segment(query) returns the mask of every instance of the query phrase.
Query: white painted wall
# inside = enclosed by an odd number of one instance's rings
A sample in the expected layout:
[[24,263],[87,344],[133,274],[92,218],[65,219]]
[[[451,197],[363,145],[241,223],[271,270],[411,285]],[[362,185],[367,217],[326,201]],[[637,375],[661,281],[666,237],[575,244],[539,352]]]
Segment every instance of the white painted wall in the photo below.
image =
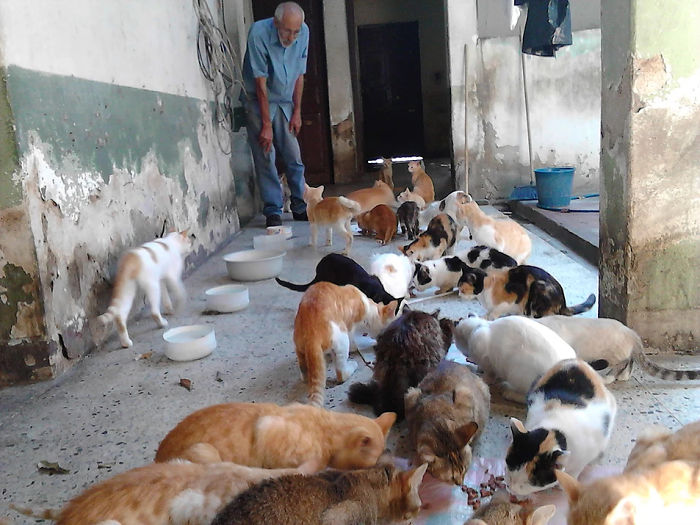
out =
[[[3,50],[3,66],[15,65],[28,69],[133,87],[204,99],[211,98],[208,86],[199,69],[195,46],[198,24],[192,0],[143,1],[139,0],[0,0],[0,46]],[[215,0],[208,0],[214,18],[217,12]]]

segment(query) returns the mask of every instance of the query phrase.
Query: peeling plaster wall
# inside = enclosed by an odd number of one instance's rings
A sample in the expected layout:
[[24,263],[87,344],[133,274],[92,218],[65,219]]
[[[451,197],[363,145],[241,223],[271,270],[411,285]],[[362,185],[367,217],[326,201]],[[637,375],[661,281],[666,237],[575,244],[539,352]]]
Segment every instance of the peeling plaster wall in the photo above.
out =
[[603,3],[603,35],[610,35],[603,52],[603,139],[601,164],[604,176],[601,224],[601,314],[625,321],[652,345],[666,349],[696,351],[700,324],[700,268],[700,134],[700,36],[697,31],[697,22],[700,18],[700,5],[682,2],[649,1],[627,2],[623,9]]
[[[86,325],[107,307],[118,258],[124,250],[160,235],[164,228],[187,229],[196,236],[188,268],[224,244],[239,227],[236,198],[238,187],[254,194],[250,154],[245,144],[245,131],[228,135],[215,124],[210,89],[199,68],[196,52],[197,20],[190,0],[163,0],[152,2],[110,0],[101,2],[98,10],[88,0],[0,3],[0,51],[8,90],[0,89],[0,131],[12,128],[17,161],[0,165],[0,308],[4,308],[0,328],[0,384],[52,377],[93,346]],[[219,143],[233,150],[233,157],[221,151]],[[0,147],[7,148],[6,136],[0,136]],[[8,330],[6,319],[15,317]],[[216,2],[210,6],[216,17]]]

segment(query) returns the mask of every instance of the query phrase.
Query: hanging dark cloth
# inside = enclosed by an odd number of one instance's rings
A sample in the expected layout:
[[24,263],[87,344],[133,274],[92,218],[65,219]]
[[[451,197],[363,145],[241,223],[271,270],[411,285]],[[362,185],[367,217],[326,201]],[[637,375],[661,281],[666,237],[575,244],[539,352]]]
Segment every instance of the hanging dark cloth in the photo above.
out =
[[514,0],[514,6],[528,4],[527,18],[523,36],[522,53],[540,56],[555,56],[555,52],[561,47],[572,44],[571,18],[569,0]]

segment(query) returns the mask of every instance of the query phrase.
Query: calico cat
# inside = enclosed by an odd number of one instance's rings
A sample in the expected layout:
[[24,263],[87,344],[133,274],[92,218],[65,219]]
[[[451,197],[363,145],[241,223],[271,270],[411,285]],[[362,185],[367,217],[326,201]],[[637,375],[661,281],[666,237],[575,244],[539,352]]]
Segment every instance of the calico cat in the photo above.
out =
[[376,255],[371,262],[370,269],[370,273],[378,278],[386,291],[394,297],[405,297],[409,294],[408,289],[413,275],[414,267],[410,260],[405,256],[392,253]]
[[372,468],[348,472],[328,471],[312,476],[287,476],[263,482],[241,494],[222,510],[211,525],[360,525],[370,525],[411,519],[417,515],[421,507],[421,501],[418,492],[427,464],[402,473],[392,465],[379,465]]
[[508,489],[514,494],[522,497],[555,485],[557,481],[556,472],[563,469],[576,479],[585,466],[603,453],[610,439],[616,414],[616,402],[614,397],[607,389],[598,374],[584,361],[576,359],[568,359],[559,362],[536,382],[528,395],[528,413],[525,425],[515,418],[510,418],[513,441],[506,455]]
[[415,274],[413,280],[414,286],[419,290],[423,290],[437,286],[436,295],[450,291],[456,287],[466,266],[462,260],[456,256],[450,256],[420,263],[415,263]]
[[[161,329],[168,325],[167,321],[161,314],[160,307],[162,298],[165,313],[171,313],[183,303],[186,294],[182,280],[182,273],[184,266],[183,256],[191,250],[191,241],[186,231],[170,233],[163,237],[146,243],[137,248],[128,250],[119,260],[110,306],[92,325],[93,335],[96,341],[104,340],[107,327],[115,321],[122,348],[131,347],[133,343],[128,334],[126,323],[138,288],[143,289],[150,306],[151,315]],[[175,305],[172,304],[169,292],[174,295]]]
[[509,497],[506,491],[499,490],[492,498],[488,505],[480,508],[475,512],[471,519],[463,525],[546,525],[554,515],[556,511],[555,505],[546,505],[535,508],[529,503],[516,504],[511,502]]
[[415,202],[419,210],[424,210],[426,207],[426,202],[420,194],[413,192],[407,188],[397,196],[397,202],[401,203],[410,202]]
[[478,268],[490,273],[495,270],[500,270],[506,268],[511,268],[517,266],[517,262],[510,256],[493,248],[482,245],[474,246],[469,249],[456,254],[465,264],[473,268]]
[[322,226],[327,228],[327,245],[332,245],[332,235],[334,227],[344,233],[346,244],[343,253],[347,255],[352,247],[353,234],[350,223],[353,216],[360,212],[360,204],[344,197],[333,197],[323,198],[324,185],[314,188],[305,183],[303,198],[307,205],[307,215],[309,220],[311,233],[309,245],[315,247],[317,243],[318,228]]
[[534,382],[549,370],[560,360],[576,358],[574,350],[555,333],[530,318],[519,316],[509,316],[490,321],[475,317],[469,317],[460,321],[455,328],[455,342],[458,349],[472,362],[476,363],[486,374],[488,380],[501,380],[507,384],[502,394],[509,400],[524,403],[526,394]]
[[679,460],[700,462],[700,421],[696,421],[683,427],[674,433],[664,428],[654,428],[644,431],[638,438],[628,458],[624,472],[640,471],[654,467],[664,462]]
[[363,234],[369,234],[374,233],[377,240],[383,245],[385,245],[392,240],[397,230],[397,216],[391,208],[381,203],[370,211],[362,213],[357,216],[357,224]]
[[366,272],[363,267],[350,258],[341,254],[332,253],[323,257],[316,266],[316,275],[311,282],[304,284],[296,284],[276,278],[278,284],[295,291],[305,291],[315,283],[326,281],[341,286],[350,284],[355,286],[374,302],[386,304],[396,301],[401,301],[404,297],[396,298],[386,292],[379,278]]
[[230,501],[240,493],[265,480],[295,474],[312,474],[318,470],[312,462],[303,465],[299,468],[271,469],[248,467],[226,462],[205,465],[176,460],[168,463],[154,463],[127,471],[92,486],[73,499],[60,511],[45,510],[40,511],[12,506],[17,512],[38,518],[56,520],[58,525],[92,525],[112,519],[120,524],[159,525],[183,524],[194,525],[209,525],[218,512]]
[[419,311],[407,311],[395,320],[378,336],[375,350],[376,358],[373,374],[373,379],[369,384],[357,383],[351,384],[348,394],[349,400],[355,403],[372,405],[375,413],[379,414],[389,410],[396,413],[399,420],[403,418],[404,410],[404,394],[409,387],[415,386],[424,378],[428,371],[442,360],[451,345],[454,325],[450,319],[438,319],[439,311],[429,314]]
[[316,461],[319,468],[329,467],[342,469],[365,468],[375,465],[384,448],[386,436],[397,416],[392,413],[385,413],[375,419],[354,414],[335,412],[312,406],[295,403],[285,406],[268,403],[230,403],[206,407],[189,415],[167,434],[157,450],[155,462],[163,462],[179,458],[199,463],[207,463],[225,461],[253,467],[272,468],[295,468],[309,461]]
[[338,383],[344,382],[357,370],[357,363],[349,359],[349,351],[357,348],[354,338],[355,329],[360,328],[374,337],[393,319],[398,308],[398,303],[391,302],[387,305],[379,305],[369,299],[357,288],[351,285],[339,286],[326,282],[320,282],[313,285],[305,292],[299,305],[294,325],[294,342],[302,379],[308,384],[309,404],[323,406],[325,398],[326,368],[324,354],[330,351],[333,355]]
[[489,274],[479,268],[466,268],[458,284],[460,296],[467,299],[476,297],[487,312],[487,319],[493,319],[510,314],[524,315],[539,318],[544,316],[558,314],[570,316],[587,311],[595,304],[595,295],[591,294],[583,303],[567,307],[563,289],[558,281],[546,271],[535,266],[520,265],[513,268]]
[[461,486],[472,459],[472,444],[482,432],[489,418],[490,396],[489,390],[485,383],[464,365],[443,359],[438,366],[427,374],[417,387],[408,389],[404,398],[406,419],[408,424],[410,445],[417,459],[416,464],[427,463],[430,474],[437,479]]
[[457,231],[456,222],[448,215],[443,213],[434,217],[428,225],[427,230],[419,235],[417,239],[410,243],[399,248],[401,252],[414,262],[435,259],[441,257],[446,253],[451,254],[457,238]]
[[532,244],[529,235],[523,227],[509,218],[501,218],[497,219],[486,215],[473,200],[470,195],[462,191],[455,191],[442,200],[439,207],[441,211],[453,217],[460,227],[468,227],[472,238],[477,244],[492,247],[514,258],[519,264],[523,264],[531,254]]
[[397,211],[397,217],[402,229],[402,233],[406,235],[407,239],[411,240],[416,238],[419,232],[419,212],[418,205],[412,201],[407,201],[400,205]]
[[379,204],[384,204],[391,207],[395,207],[396,203],[391,187],[382,181],[377,180],[371,188],[365,188],[351,192],[345,198],[355,201],[360,204],[360,210],[354,214],[356,215],[363,212],[369,211]]
[[606,384],[616,380],[626,381],[630,377],[635,361],[648,373],[665,379],[682,380],[688,379],[692,380],[700,379],[700,370],[686,370],[670,369],[656,364],[645,355],[643,342],[636,332],[615,319],[572,317],[556,315],[541,318],[537,321],[553,330],[573,348],[579,358],[592,364],[604,378]]
[[409,161],[408,166],[408,170],[412,175],[413,192],[414,192],[421,196],[426,204],[432,203],[435,199],[434,185],[431,178],[427,175],[421,162],[417,161]]
[[569,502],[568,525],[600,525],[625,524],[647,525],[692,523],[697,521],[700,504],[700,461],[667,461],[651,468],[596,480],[590,484],[583,486],[573,477],[566,472],[556,471],[557,479],[567,494]]
[[392,158],[382,158],[382,165],[379,176],[379,180],[383,182],[387,185],[393,190],[394,188],[393,177],[393,173]]

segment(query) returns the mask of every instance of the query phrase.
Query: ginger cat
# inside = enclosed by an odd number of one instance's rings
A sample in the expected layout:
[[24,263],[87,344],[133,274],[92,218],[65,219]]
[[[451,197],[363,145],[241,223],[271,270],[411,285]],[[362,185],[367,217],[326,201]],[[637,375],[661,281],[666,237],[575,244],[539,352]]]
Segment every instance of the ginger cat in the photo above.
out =
[[168,433],[158,448],[155,461],[163,462],[178,458],[186,459],[198,463],[228,461],[243,465],[266,468],[294,468],[313,460],[320,468],[330,467],[342,469],[366,468],[375,465],[384,448],[386,435],[396,419],[395,413],[385,413],[375,419],[354,414],[334,412],[309,405],[294,403],[283,407],[269,403],[229,403],[207,407],[190,414]]
[[317,240],[318,228],[322,226],[327,228],[327,245],[332,245],[333,227],[344,233],[346,244],[344,254],[348,254],[352,245],[353,235],[350,223],[353,216],[361,212],[360,206],[355,202],[343,197],[333,197],[323,198],[324,185],[314,188],[306,183],[303,198],[307,205],[307,215],[309,220],[311,233],[309,246],[316,246]]
[[390,242],[396,233],[398,221],[396,213],[388,206],[381,204],[369,211],[362,213],[357,216],[357,224],[363,234],[369,234],[374,233],[376,238],[383,246]]
[[448,214],[458,223],[460,229],[464,226],[468,227],[471,237],[476,244],[494,248],[514,258],[518,264],[523,264],[530,255],[532,248],[531,240],[528,233],[521,225],[509,218],[494,218],[485,214],[467,193],[460,191],[455,191],[440,201],[439,210]]
[[493,497],[489,503],[475,512],[471,519],[467,521],[464,525],[546,525],[556,512],[556,507],[553,505],[546,505],[539,507],[534,507],[528,503],[516,504],[511,502],[506,491],[499,490]]
[[325,352],[332,352],[334,358],[337,381],[343,383],[357,370],[357,363],[348,359],[351,348],[355,350],[354,331],[359,328],[374,337],[394,318],[399,301],[393,301],[386,305],[380,305],[369,299],[357,288],[351,285],[340,286],[327,282],[319,282],[310,287],[304,294],[298,308],[294,326],[294,341],[299,365],[303,380],[308,384],[308,395],[310,404],[323,407],[325,397],[326,365],[324,357]]
[[583,486],[572,476],[562,471],[556,471],[556,478],[569,497],[568,525],[617,525],[624,524],[647,525],[692,523],[697,521],[700,508],[700,461],[666,461],[652,468],[597,480],[590,484]]
[[97,318],[97,322],[92,325],[93,331],[96,341],[103,341],[108,324],[115,320],[122,347],[127,348],[133,345],[128,333],[126,323],[138,288],[143,289],[149,302],[152,317],[161,328],[167,326],[167,320],[162,317],[160,310],[161,298],[163,302],[165,313],[173,313],[174,309],[168,291],[174,294],[176,308],[184,301],[185,291],[181,278],[184,265],[183,257],[191,248],[191,242],[186,230],[182,232],[172,232],[161,238],[146,243],[137,248],[128,250],[119,260],[115,282],[110,305],[106,312]]
[[624,472],[638,471],[653,467],[666,461],[683,460],[700,462],[700,420],[684,426],[674,433],[664,428],[652,428],[638,436],[636,443],[629,456]]
[[364,188],[350,193],[345,197],[360,204],[360,211],[354,215],[372,210],[376,206],[383,204],[392,207],[396,207],[396,202],[391,186],[380,180],[376,180],[372,188]]
[[297,469],[268,469],[248,467],[226,462],[205,465],[176,460],[168,463],[156,463],[130,470],[94,485],[75,497],[61,511],[45,510],[39,511],[10,505],[17,512],[37,518],[56,520],[58,525],[92,525],[112,520],[124,525],[134,524],[145,525],[209,525],[219,511],[238,494],[267,479],[296,474],[312,474],[318,470],[312,461]]
[[379,180],[387,184],[392,190],[394,189],[393,176],[393,163],[391,158],[382,158],[382,165],[379,176]]
[[392,465],[379,465],[372,468],[348,472],[328,471],[307,477],[298,475],[288,476],[262,483],[241,494],[222,511],[211,525],[314,525],[371,525],[412,519],[417,515],[421,508],[421,502],[418,492],[427,464],[408,471],[399,471]]
[[397,196],[397,202],[400,203],[411,202],[415,202],[419,210],[424,210],[427,206],[425,201],[421,195],[416,192],[412,191],[407,188]]
[[419,194],[423,199],[426,206],[435,200],[434,186],[432,180],[424,170],[421,162],[415,161],[410,161],[408,164],[408,170],[412,175],[413,192]]

